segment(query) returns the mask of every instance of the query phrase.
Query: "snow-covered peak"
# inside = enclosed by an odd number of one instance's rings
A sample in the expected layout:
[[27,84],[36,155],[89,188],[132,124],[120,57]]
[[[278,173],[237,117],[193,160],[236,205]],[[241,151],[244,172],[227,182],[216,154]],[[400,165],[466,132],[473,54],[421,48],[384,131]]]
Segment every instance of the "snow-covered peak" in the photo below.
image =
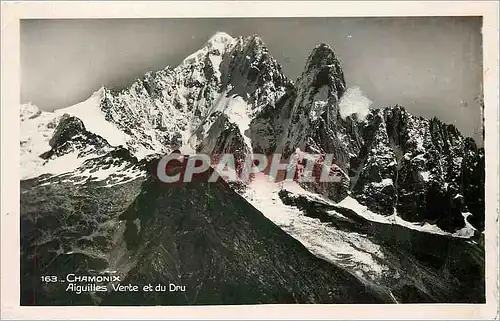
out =
[[307,89],[304,91],[308,93],[308,89],[312,87],[318,89],[326,85],[330,88],[330,95],[334,95],[336,101],[341,97],[345,90],[345,85],[344,75],[339,61],[334,52],[329,45],[323,43],[316,46],[308,57],[304,71],[297,80],[297,85],[298,89]]
[[29,103],[21,104],[20,109],[20,118],[21,122],[26,121],[26,120],[38,117],[41,113],[41,110],[35,105],[33,105],[30,101]]
[[39,175],[38,170],[45,160],[39,157],[43,153],[51,149],[49,141],[53,134],[59,119],[53,112],[43,112],[36,106],[30,103],[20,105],[20,155],[21,163],[20,169],[21,171],[20,175],[22,179]]
[[223,32],[216,32],[212,37],[211,36],[207,42],[207,46],[208,45],[216,46],[220,44],[225,45],[232,44],[237,40],[227,33]]
[[[424,205],[437,206],[436,212],[444,212],[437,204],[448,203],[448,194],[463,193],[465,206],[460,211],[470,211],[476,219],[483,211],[474,204],[484,185],[480,178],[475,179],[484,158],[472,142],[467,143],[454,127],[442,123],[436,119],[428,121],[412,116],[400,105],[371,111],[369,100],[355,87],[347,90],[340,62],[330,46],[320,43],[311,52],[304,71],[294,84],[289,80],[258,35],[234,38],[225,32],[217,32],[204,43],[203,47],[185,59],[179,66],[148,73],[120,92],[101,87],[84,102],[53,112],[44,112],[30,104],[21,105],[21,147],[23,178],[39,175],[41,165],[50,173],[72,170],[86,161],[77,147],[93,145],[84,155],[99,156],[110,149],[124,148],[139,161],[152,155],[160,155],[179,149],[186,153],[205,151],[216,155],[227,152],[237,153],[241,159],[254,152],[277,152],[288,158],[298,148],[307,152],[332,154],[339,169],[351,175],[338,184],[308,186],[337,202],[348,194],[375,213],[386,215],[392,213],[395,207],[410,220],[421,221],[428,218],[413,213],[421,213],[420,200],[434,193],[434,186],[450,186],[439,190],[441,197]],[[52,158],[47,162],[39,156],[52,149],[51,139],[61,146],[69,142],[75,153],[61,155],[63,164],[77,164],[63,167],[56,161],[61,157]],[[54,131],[66,114],[75,117],[73,123],[76,130],[67,135],[59,135]],[[458,210],[429,218],[443,220],[439,224],[450,231],[463,226],[448,225],[444,219],[456,218]],[[106,144],[92,135],[99,136]],[[72,156],[75,162],[67,161]]]
[[91,96],[96,97],[102,98],[106,93],[108,91],[109,91],[107,88],[101,85],[102,86],[91,95]]

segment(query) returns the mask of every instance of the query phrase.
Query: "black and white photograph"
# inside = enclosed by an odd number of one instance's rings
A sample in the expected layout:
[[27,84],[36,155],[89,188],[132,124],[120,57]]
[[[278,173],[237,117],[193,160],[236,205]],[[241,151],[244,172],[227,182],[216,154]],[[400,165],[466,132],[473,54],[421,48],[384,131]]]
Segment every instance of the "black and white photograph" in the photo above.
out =
[[498,176],[497,164],[488,163],[486,138],[484,17],[480,15],[435,16],[227,17],[85,18],[19,19],[19,108],[14,110],[19,128],[18,181],[17,222],[17,237],[9,246],[19,246],[19,305],[44,307],[141,306],[249,306],[319,304],[379,305],[408,304],[487,304],[487,239],[496,242],[497,227],[487,217],[498,218],[497,205],[486,206],[486,182],[488,175]]

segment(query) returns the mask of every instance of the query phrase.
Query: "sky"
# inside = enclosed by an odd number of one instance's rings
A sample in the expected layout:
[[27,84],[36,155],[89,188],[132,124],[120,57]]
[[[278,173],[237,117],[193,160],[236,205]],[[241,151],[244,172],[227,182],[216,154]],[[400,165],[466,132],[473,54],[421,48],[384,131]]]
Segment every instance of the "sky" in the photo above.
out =
[[31,102],[44,110],[52,110],[73,105],[86,99],[101,86],[118,89],[126,87],[149,71],[162,69],[168,65],[176,66],[187,56],[201,47],[215,32],[222,31],[236,37],[256,34],[261,37],[288,77],[294,79],[300,75],[310,52],[318,43],[326,43],[331,46],[340,60],[348,87],[357,87],[373,102],[372,109],[398,104],[406,107],[412,114],[429,118],[436,116],[445,122],[455,124],[464,135],[474,137],[482,146],[482,117],[479,99],[482,95],[482,22],[480,17],[338,18],[180,18],[154,19],[22,20],[21,28],[21,103]]

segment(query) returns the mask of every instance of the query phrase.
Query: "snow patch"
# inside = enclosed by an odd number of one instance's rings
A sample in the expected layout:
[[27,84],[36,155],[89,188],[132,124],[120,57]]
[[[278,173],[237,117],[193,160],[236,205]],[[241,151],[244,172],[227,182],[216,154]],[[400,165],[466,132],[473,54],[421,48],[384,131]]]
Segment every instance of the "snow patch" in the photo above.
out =
[[206,80],[205,79],[202,74],[198,69],[194,69],[196,70],[193,70],[192,75],[192,79],[201,83],[202,83]]
[[316,121],[323,112],[324,111],[326,106],[327,106],[327,102],[325,101],[314,101],[310,113],[310,118],[312,121]]
[[359,120],[364,121],[370,110],[370,106],[372,105],[372,101],[366,97],[358,85],[347,89],[341,98],[339,104],[339,109],[341,117],[344,119],[350,115],[356,114]]
[[83,177],[87,179],[92,178],[98,181],[103,180],[114,174],[120,172],[126,168],[128,164],[124,162],[121,165],[117,166],[111,166],[108,168],[95,170],[95,168],[90,168],[76,174],[75,177]]
[[[228,87],[228,91],[222,93],[212,107],[208,112],[207,115],[211,115],[218,112],[225,114],[230,122],[236,124],[245,142],[251,153],[252,149],[252,141],[245,133],[249,128],[251,120],[249,107],[242,97],[235,95],[227,97],[227,92],[232,89]],[[202,139],[206,138],[207,134],[213,125],[216,118],[211,119],[207,117],[202,125],[199,129],[202,130]],[[190,145],[196,145],[196,135],[192,135],[189,139]]]
[[[426,159],[425,158],[424,154],[419,154],[411,159],[413,160],[411,161],[415,160],[424,161],[424,163]],[[419,141],[421,141],[420,139]]]
[[105,115],[101,109],[100,104],[104,88],[102,88],[95,92],[90,98],[85,101],[69,107],[57,110],[53,113],[56,115],[61,116],[65,114],[79,118],[84,123],[86,130],[103,137],[111,146],[127,146],[127,143],[129,136],[123,132],[115,125],[105,119]]
[[225,32],[217,31],[207,42],[207,43],[214,47],[216,47],[219,49],[224,48],[223,46],[230,44],[234,44],[236,41],[236,39],[232,37],[232,36]]
[[49,142],[54,132],[60,117],[51,112],[44,112],[38,109],[35,105],[29,104],[22,104],[20,110],[20,178],[23,179],[39,176],[39,169],[43,164],[46,161],[38,156],[51,149]]
[[454,233],[453,232],[453,236],[458,237],[465,238],[469,238],[473,236],[476,233],[474,232],[478,230],[468,222],[468,217],[473,215],[472,213],[468,212],[462,212],[462,215],[464,219],[464,222],[466,226],[462,228]]
[[221,74],[220,71],[220,65],[222,61],[222,57],[218,55],[212,54],[210,54],[209,57],[216,75],[216,77],[220,79]]
[[389,267],[381,263],[384,257],[380,247],[361,234],[339,230],[332,226],[317,219],[308,217],[295,207],[283,204],[278,195],[279,190],[283,188],[291,192],[320,199],[316,194],[306,191],[293,181],[286,181],[279,183],[269,182],[266,177],[257,175],[256,179],[251,182],[243,196],[256,208],[288,234],[299,241],[314,255],[349,271],[361,279],[371,282],[378,282],[388,274]]
[[395,224],[411,229],[419,231],[433,234],[446,235],[461,238],[468,238],[471,236],[469,234],[462,232],[449,233],[444,231],[437,226],[432,224],[426,223],[415,223],[406,221],[397,215],[396,210],[394,210],[394,214],[390,216],[385,216],[375,213],[371,211],[365,206],[361,205],[358,201],[353,198],[349,196],[343,200],[336,205],[339,206],[351,209],[359,215],[371,221],[386,224]]

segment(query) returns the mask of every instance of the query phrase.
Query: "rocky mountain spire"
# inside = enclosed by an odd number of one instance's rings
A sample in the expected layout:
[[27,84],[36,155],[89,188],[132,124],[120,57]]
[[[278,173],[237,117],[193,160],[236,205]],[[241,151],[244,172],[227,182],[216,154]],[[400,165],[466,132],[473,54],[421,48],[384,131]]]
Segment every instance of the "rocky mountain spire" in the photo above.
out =
[[[484,166],[483,151],[463,137],[454,126],[444,124],[437,119],[426,120],[412,115],[401,106],[372,110],[364,121],[352,116],[340,117],[339,102],[346,91],[346,84],[340,62],[331,47],[320,43],[311,52],[301,74],[294,83],[285,76],[280,65],[270,52],[262,39],[256,35],[235,38],[225,33],[215,33],[201,49],[190,55],[178,66],[147,73],[129,87],[119,91],[103,88],[85,103],[96,116],[84,119],[75,106],[60,112],[78,117],[70,122],[63,120],[52,141],[58,141],[57,146],[77,146],[78,140],[94,131],[114,148],[121,144],[138,160],[179,149],[184,153],[204,152],[216,157],[222,153],[233,152],[240,161],[252,153],[280,153],[285,160],[297,150],[315,154],[332,154],[334,164],[343,172],[342,181],[330,183],[326,186],[311,184],[304,186],[337,202],[350,194],[373,211],[385,215],[396,213],[408,221],[431,221],[448,230],[460,228],[465,224],[462,214],[467,211],[472,214],[471,219],[481,221],[483,204],[484,177],[478,174]],[[81,119],[84,133],[65,140],[67,130],[77,127]],[[466,188],[466,183],[474,188]],[[99,122],[90,121],[99,118]]]

